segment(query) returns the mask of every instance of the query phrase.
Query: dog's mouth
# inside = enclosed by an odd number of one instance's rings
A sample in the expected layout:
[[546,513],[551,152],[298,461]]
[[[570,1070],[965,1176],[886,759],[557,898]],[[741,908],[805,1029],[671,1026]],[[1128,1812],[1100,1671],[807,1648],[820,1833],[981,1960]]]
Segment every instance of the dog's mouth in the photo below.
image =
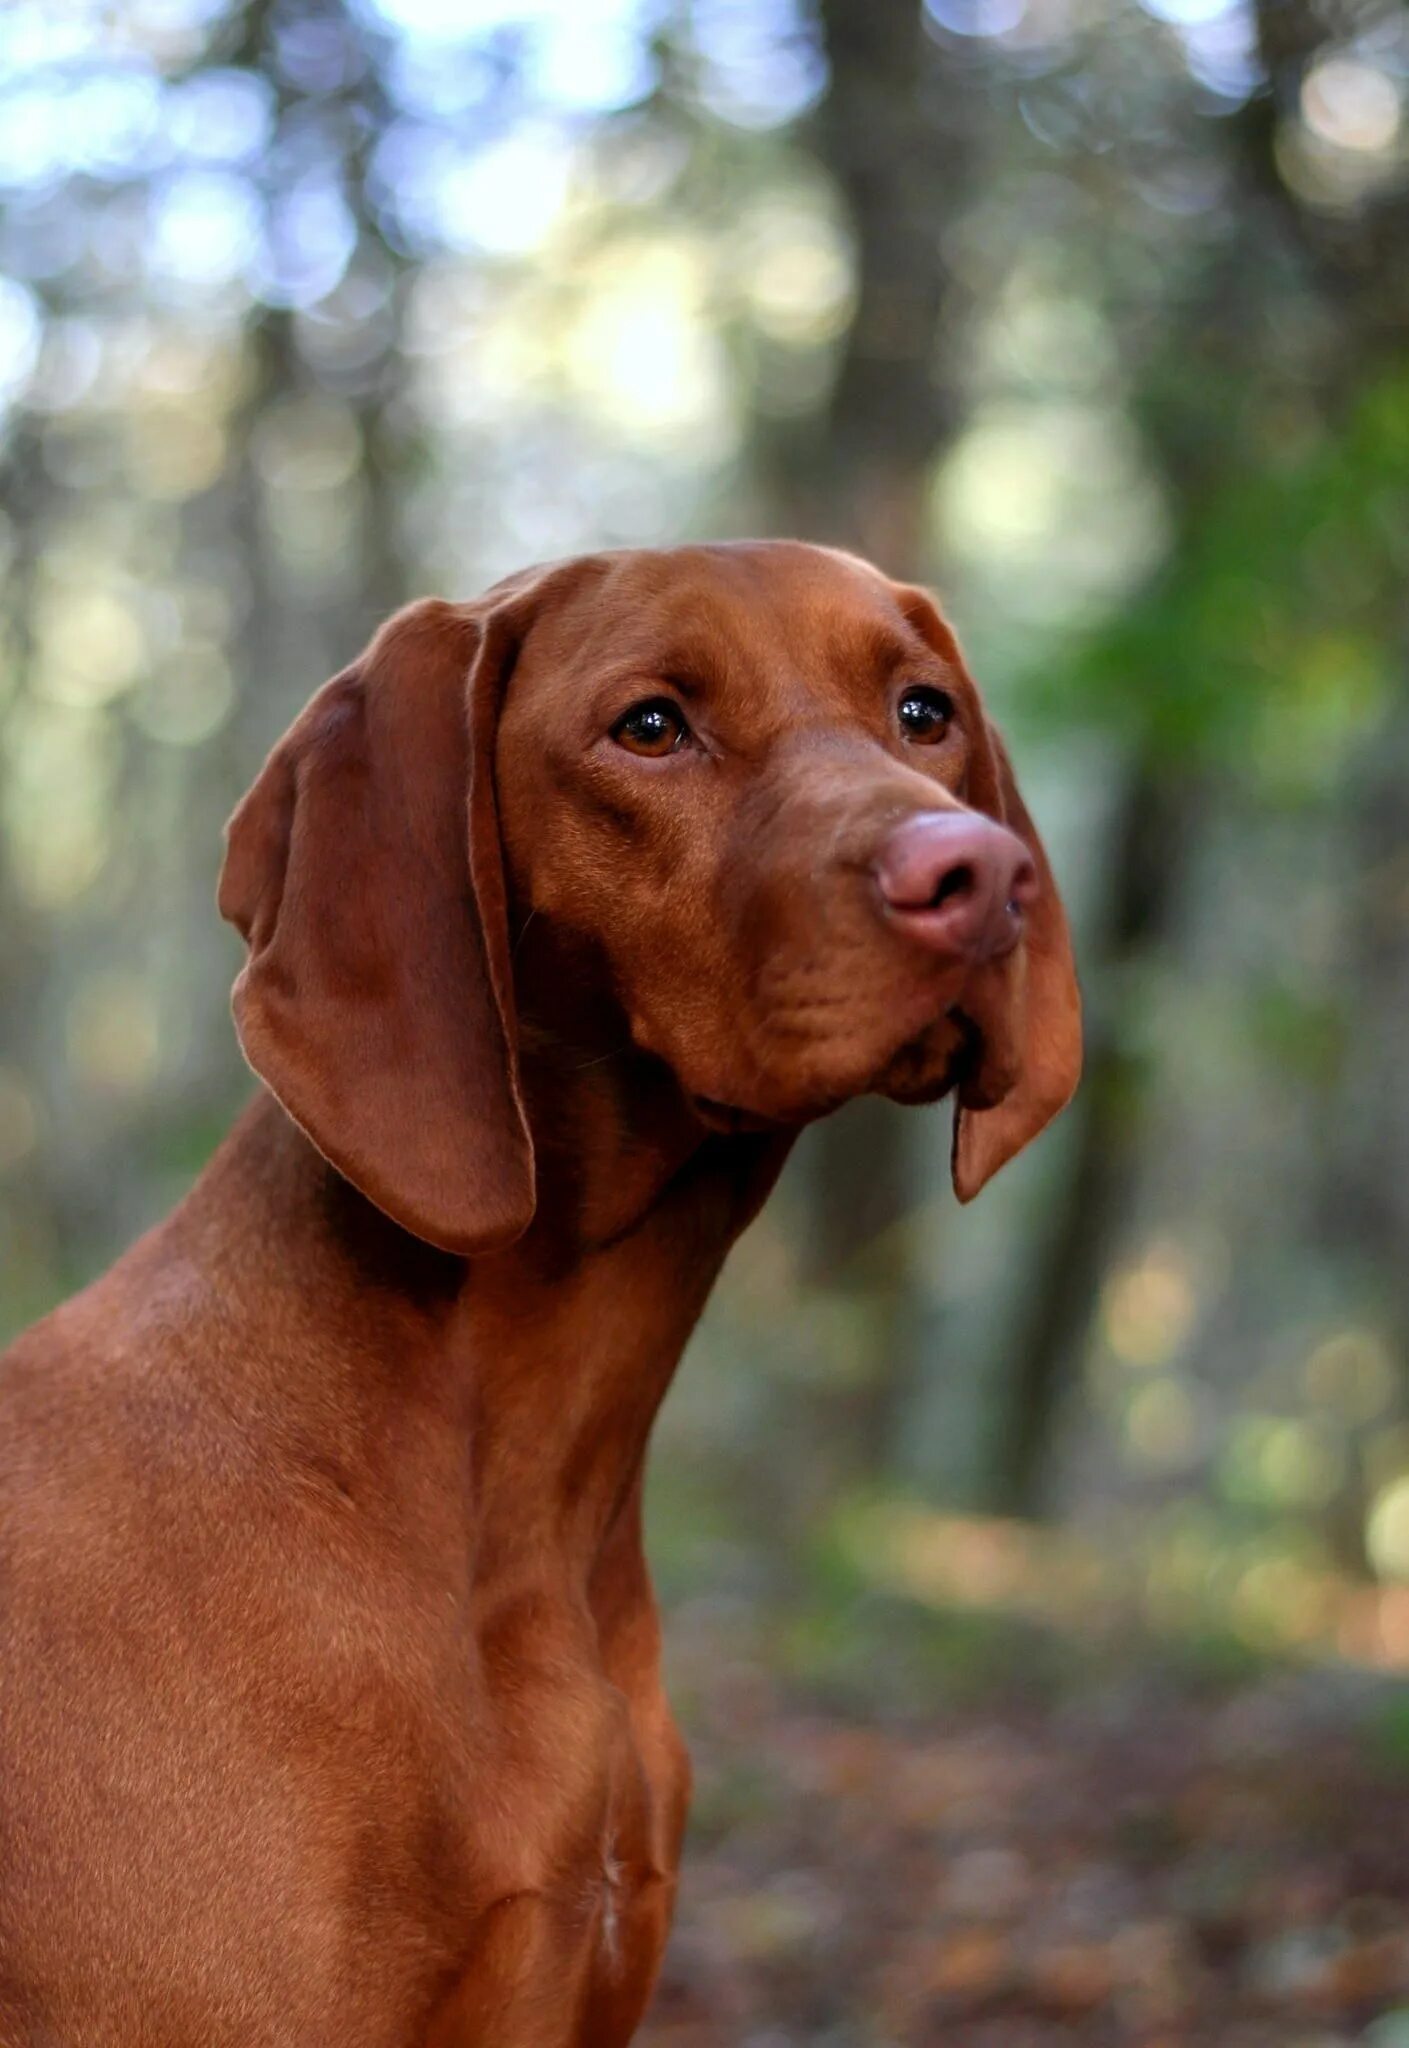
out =
[[959,1041],[950,1059],[946,1092],[951,1088],[966,1100],[980,1085],[985,1062],[986,1044],[984,1032],[975,1019],[957,1006],[949,1011],[949,1016],[959,1033]]
[[[956,1006],[949,1006],[942,1018],[903,1044],[892,1057],[874,1085],[873,1091],[905,1106],[924,1106],[956,1092],[965,1101],[979,1082],[984,1063],[984,1036],[975,1020]],[[939,1056],[934,1036],[941,1027],[953,1036]]]
[[[984,1106],[985,1036],[979,1024],[967,1013],[954,1005],[899,1047],[870,1080],[834,1099],[812,1105],[795,1117],[772,1116],[714,1097],[694,1092],[689,1099],[695,1115],[710,1131],[723,1135],[763,1134],[797,1127],[842,1106],[843,1102],[863,1093],[878,1094],[905,1106],[924,1106],[955,1092],[969,1106]],[[936,1035],[943,1032],[949,1044],[936,1045]]]

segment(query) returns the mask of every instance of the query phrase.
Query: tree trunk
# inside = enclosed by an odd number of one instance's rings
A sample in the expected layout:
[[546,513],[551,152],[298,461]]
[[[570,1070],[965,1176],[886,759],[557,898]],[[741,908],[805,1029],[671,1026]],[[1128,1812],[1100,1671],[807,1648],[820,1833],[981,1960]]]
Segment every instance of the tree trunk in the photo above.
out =
[[[758,468],[779,524],[806,537],[853,548],[898,577],[922,576],[932,569],[926,502],[935,463],[952,438],[961,415],[951,360],[955,293],[941,238],[971,175],[973,95],[942,87],[943,55],[924,31],[920,7],[863,0],[822,0],[820,12],[831,81],[815,119],[815,145],[846,201],[855,240],[856,306],[831,400],[820,421],[757,423]],[[863,1303],[870,1355],[837,1423],[855,1477],[870,1476],[887,1465],[917,1360],[908,1244],[898,1225],[915,1197],[909,1146],[916,1141],[903,1113],[877,1100],[863,1100],[824,1122],[801,1152],[809,1177],[809,1262],[816,1281]]]

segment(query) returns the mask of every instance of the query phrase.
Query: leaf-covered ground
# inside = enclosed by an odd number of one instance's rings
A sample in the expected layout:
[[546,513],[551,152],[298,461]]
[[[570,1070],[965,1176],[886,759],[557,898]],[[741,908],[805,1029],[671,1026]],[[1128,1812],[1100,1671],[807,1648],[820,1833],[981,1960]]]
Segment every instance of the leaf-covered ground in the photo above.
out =
[[1212,1698],[1136,1677],[1079,1691],[1055,1706],[971,1706],[889,1725],[805,1709],[769,1679],[728,1662],[692,1672],[686,1707],[697,1767],[697,1804],[673,1943],[645,2041],[647,2048],[940,2048],[1340,2048],[1409,2048],[1409,1787],[1402,1704],[1344,1674],[1286,1674]]

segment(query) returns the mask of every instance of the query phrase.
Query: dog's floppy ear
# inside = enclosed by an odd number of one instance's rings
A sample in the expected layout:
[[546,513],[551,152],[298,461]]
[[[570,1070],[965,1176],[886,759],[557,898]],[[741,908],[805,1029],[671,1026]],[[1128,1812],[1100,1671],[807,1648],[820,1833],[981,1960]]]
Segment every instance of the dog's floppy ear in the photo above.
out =
[[493,780],[494,737],[502,694],[522,625],[509,606],[456,606],[428,599],[393,617],[357,663],[325,685],[278,744],[230,823],[218,905],[250,947],[232,999],[240,1043],[250,1065],[323,1155],[396,1223],[445,1251],[466,1256],[509,1243],[526,1229],[534,1210],[534,1158],[519,1087],[505,892]]
[[892,586],[903,614],[963,681],[977,717],[965,796],[972,807],[1006,825],[1029,848],[1039,885],[1026,913],[1024,943],[994,971],[1000,978],[1001,1050],[995,1064],[1012,1076],[1010,1087],[993,1103],[965,1101],[962,1088],[955,1109],[952,1169],[954,1190],[963,1203],[972,1200],[994,1174],[1035,1138],[1072,1097],[1082,1068],[1081,1004],[1068,922],[1043,844],[1018,789],[1007,750],[994,724],[983,715],[981,698],[953,632],[930,594],[917,586]]
[[1006,748],[992,721],[987,721],[970,773],[970,801],[1008,826],[1027,846],[1037,871],[1038,891],[1027,910],[1024,941],[1012,959],[1016,1075],[1010,1090],[992,1107],[971,1107],[960,1098],[955,1111],[952,1170],[955,1192],[963,1203],[972,1199],[1001,1167],[1023,1149],[1069,1101],[1079,1081],[1082,1064],[1081,1003],[1067,918],[1044,847],[1018,789]]

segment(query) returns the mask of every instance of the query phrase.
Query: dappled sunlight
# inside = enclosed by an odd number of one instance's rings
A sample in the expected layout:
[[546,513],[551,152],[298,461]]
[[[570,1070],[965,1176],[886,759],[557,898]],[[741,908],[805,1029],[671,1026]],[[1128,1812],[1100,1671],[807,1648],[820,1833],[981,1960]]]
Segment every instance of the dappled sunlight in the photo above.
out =
[[1178,1245],[1153,1245],[1139,1265],[1112,1274],[1106,1281],[1102,1304],[1102,1323],[1106,1340],[1115,1354],[1132,1367],[1159,1367],[1180,1349],[1192,1326],[1198,1303],[1191,1261]]
[[742,218],[727,258],[730,279],[738,286],[761,332],[787,347],[812,349],[833,341],[843,332],[854,302],[849,254],[836,223],[817,207],[809,207],[784,193],[751,207]]
[[568,381],[586,404],[615,423],[643,436],[715,436],[724,424],[727,388],[722,359],[700,329],[705,278],[688,247],[648,246],[617,253],[590,273],[580,312],[570,320],[563,348]]
[[731,445],[735,431],[727,366],[705,317],[712,282],[707,254],[691,236],[565,246],[563,268],[550,279],[532,276],[487,293],[472,273],[443,268],[424,279],[414,312],[412,338],[423,358],[422,382],[428,409],[463,427],[483,428],[530,411],[565,406],[608,433],[658,452],[718,461]]
[[27,903],[40,912],[59,913],[79,899],[100,875],[111,844],[112,738],[93,717],[76,708],[35,706],[15,722],[3,812],[16,884]]
[[1395,1360],[1383,1337],[1371,1329],[1349,1328],[1331,1334],[1311,1349],[1304,1368],[1307,1393],[1315,1403],[1325,1405],[1350,1423],[1369,1423],[1395,1404],[1400,1384]]
[[1373,191],[1402,175],[1405,161],[1403,142],[1403,79],[1352,52],[1328,54],[1309,69],[1302,84],[1298,121],[1286,123],[1279,139],[1278,164],[1286,183],[1311,206],[1330,211],[1351,210]]
[[162,1051],[154,995],[141,978],[128,970],[113,970],[86,978],[71,997],[65,1020],[65,1031],[71,1066],[78,1085],[95,1098],[132,1096],[149,1086]]
[[1409,1672],[1409,1573],[1409,1480],[1400,1480],[1376,1501],[1366,1534],[1371,1560],[1384,1583],[1368,1586],[1335,1567],[1324,1552],[1293,1529],[1240,1539],[1205,1517],[1178,1514],[1097,1534],[1046,1529],[1006,1518],[950,1515],[900,1503],[853,1510],[843,1522],[838,1538],[860,1583],[899,1592],[930,1608],[1028,1620],[1062,1634],[1131,1651],[1130,1632],[1185,1642],[1193,1649],[1222,1634],[1258,1655],[1339,1661],[1385,1672]]
[[981,588],[999,589],[1018,616],[1036,627],[1088,622],[1120,597],[1158,558],[1165,532],[1157,489],[1144,470],[1134,436],[1116,411],[1054,398],[1045,402],[997,401],[979,414],[948,460],[936,484],[936,514],[961,564]]
[[1301,114],[1308,128],[1322,140],[1339,149],[1372,154],[1387,152],[1398,138],[1402,117],[1401,93],[1387,72],[1353,57],[1327,57],[1311,68],[1302,83]]
[[1371,1564],[1382,1577],[1409,1583],[1409,1472],[1385,1486],[1375,1497],[1369,1514],[1366,1531],[1366,1549]]
[[43,665],[43,694],[53,703],[79,710],[99,708],[129,689],[142,671],[148,652],[139,617],[117,591],[74,579],[53,586],[37,608],[35,624]]
[[0,278],[0,406],[24,392],[39,359],[42,336],[42,325],[37,303],[32,293],[15,280]]

